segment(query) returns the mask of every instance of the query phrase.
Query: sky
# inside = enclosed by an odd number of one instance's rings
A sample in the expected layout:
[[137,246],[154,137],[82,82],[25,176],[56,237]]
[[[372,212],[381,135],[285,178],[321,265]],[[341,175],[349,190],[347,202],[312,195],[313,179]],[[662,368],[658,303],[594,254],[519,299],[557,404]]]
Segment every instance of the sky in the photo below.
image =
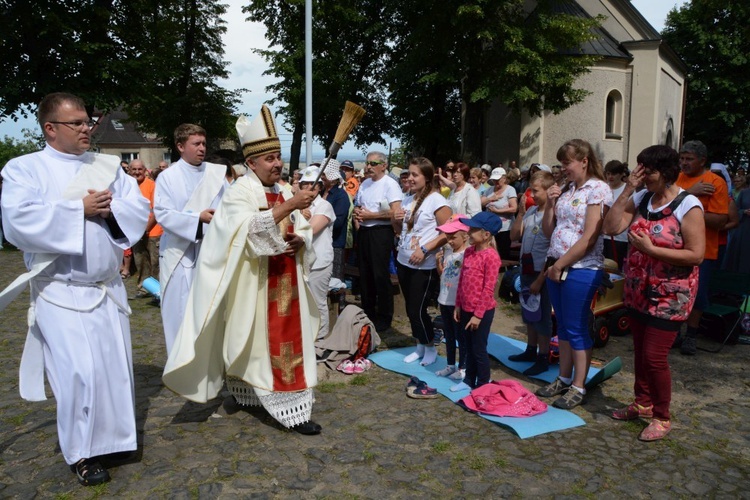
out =
[[[249,90],[241,96],[242,100],[237,112],[251,116],[257,114],[262,104],[272,99],[273,95],[266,91],[266,87],[274,82],[273,77],[262,75],[268,66],[265,60],[252,50],[260,48],[264,49],[268,47],[265,37],[265,28],[262,24],[245,21],[247,16],[241,12],[242,6],[247,4],[250,0],[224,0],[228,7],[225,17],[227,21],[227,31],[224,37],[225,51],[225,60],[229,62],[229,78],[220,82],[223,87],[231,90],[244,88]],[[631,0],[633,4],[657,31],[662,31],[668,11],[687,2],[683,0]],[[8,119],[0,122],[0,137],[9,136],[18,140],[23,139],[22,128],[37,130],[37,123],[32,119],[21,119],[17,122]],[[285,129],[282,120],[278,118],[277,123],[284,156],[288,156],[289,148],[291,144],[291,133]],[[351,145],[345,144],[338,158],[343,159],[362,155]],[[313,150],[314,159],[320,159],[324,153],[321,147],[315,143]],[[369,148],[387,151],[388,146],[374,145]],[[398,145],[391,138],[385,138],[389,142],[393,142],[393,148]],[[302,152],[304,162],[305,147],[303,143]]]

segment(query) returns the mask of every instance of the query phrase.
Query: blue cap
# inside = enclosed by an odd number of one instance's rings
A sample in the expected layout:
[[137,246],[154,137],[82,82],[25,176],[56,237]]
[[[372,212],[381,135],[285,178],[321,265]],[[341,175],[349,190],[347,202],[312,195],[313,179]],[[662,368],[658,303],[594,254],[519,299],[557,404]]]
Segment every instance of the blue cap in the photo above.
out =
[[353,163],[349,160],[345,160],[341,162],[340,167],[343,168],[347,168],[354,169],[354,167]]
[[490,212],[479,212],[470,219],[464,218],[459,218],[460,221],[471,228],[479,228],[487,231],[494,235],[498,233],[502,227],[503,223],[500,217]]

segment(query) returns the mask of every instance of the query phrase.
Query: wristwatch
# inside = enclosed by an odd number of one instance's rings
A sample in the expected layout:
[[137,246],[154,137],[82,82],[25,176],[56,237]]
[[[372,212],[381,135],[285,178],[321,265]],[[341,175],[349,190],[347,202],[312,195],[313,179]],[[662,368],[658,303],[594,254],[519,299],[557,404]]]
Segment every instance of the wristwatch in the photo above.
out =
[[429,253],[425,246],[423,244],[421,247],[420,245],[420,250],[422,251],[424,255],[427,255]]

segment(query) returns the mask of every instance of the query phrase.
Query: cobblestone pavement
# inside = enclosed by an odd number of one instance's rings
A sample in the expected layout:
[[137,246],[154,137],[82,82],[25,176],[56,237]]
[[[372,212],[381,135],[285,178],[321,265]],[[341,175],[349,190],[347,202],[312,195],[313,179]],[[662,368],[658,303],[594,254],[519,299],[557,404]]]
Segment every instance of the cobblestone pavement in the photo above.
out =
[[[56,497],[61,498],[121,497],[154,498],[301,498],[536,497],[671,498],[677,497],[750,498],[750,408],[747,345],[728,346],[719,354],[700,353],[694,357],[671,355],[674,376],[673,431],[666,440],[648,444],[636,440],[643,422],[621,423],[609,418],[608,411],[630,401],[632,382],[632,349],[630,337],[614,338],[594,355],[602,360],[622,355],[624,370],[591,393],[587,404],[574,410],[587,426],[523,440],[504,428],[463,411],[446,399],[414,400],[404,397],[405,377],[374,367],[363,375],[347,376],[322,369],[313,418],[324,427],[322,435],[309,437],[284,430],[262,412],[216,413],[220,400],[204,405],[190,403],[163,387],[160,376],[166,358],[158,308],[145,299],[131,300],[139,450],[132,462],[110,467],[112,482],[97,487],[81,488],[62,459],[57,442],[54,398],[42,403],[27,403],[18,396],[18,367],[26,331],[26,294],[3,312],[0,327],[0,359],[3,391],[0,400],[0,498]],[[522,338],[523,329],[513,306],[499,305],[493,330]],[[23,269],[20,252],[0,251],[0,287],[8,283]],[[412,344],[403,316],[394,331],[385,336],[383,348]],[[532,391],[540,384],[492,363],[494,379],[517,377]],[[135,291],[132,278],[126,283],[131,294]]]

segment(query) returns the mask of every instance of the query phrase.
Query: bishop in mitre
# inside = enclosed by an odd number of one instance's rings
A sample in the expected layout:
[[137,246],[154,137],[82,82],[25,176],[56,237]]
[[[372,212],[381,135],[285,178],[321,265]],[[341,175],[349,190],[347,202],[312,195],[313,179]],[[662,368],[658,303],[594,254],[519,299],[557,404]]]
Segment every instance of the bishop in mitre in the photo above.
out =
[[306,281],[314,255],[312,248],[312,228],[299,211],[310,206],[314,198],[313,191],[301,191],[290,197],[278,183],[282,171],[281,148],[273,116],[265,104],[252,122],[241,116],[236,125],[248,170],[225,193],[204,239],[188,301],[186,313],[164,371],[163,380],[170,389],[193,401],[204,402],[218,395],[225,381],[237,404],[251,406],[261,405],[281,424],[303,434],[319,434],[322,428],[310,419],[317,376],[314,342],[319,323],[319,313]]

